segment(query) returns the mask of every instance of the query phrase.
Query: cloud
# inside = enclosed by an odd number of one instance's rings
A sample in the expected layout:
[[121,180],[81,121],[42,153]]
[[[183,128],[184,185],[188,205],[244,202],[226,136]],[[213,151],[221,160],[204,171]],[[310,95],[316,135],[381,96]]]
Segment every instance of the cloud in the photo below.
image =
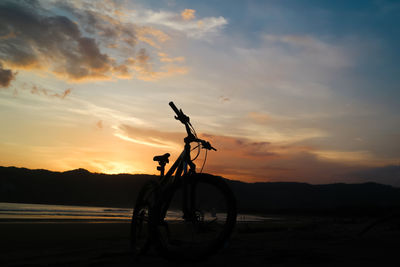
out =
[[360,180],[355,176],[347,175],[350,173],[365,169],[369,165],[366,165],[354,160],[349,162],[347,159],[320,157],[318,148],[315,148],[294,143],[288,143],[260,141],[253,140],[248,138],[203,134],[201,137],[211,142],[219,151],[209,153],[208,161],[205,168],[205,172],[215,173],[224,176],[228,178],[249,181],[294,181],[323,184],[323,183],[342,182],[359,182]]
[[4,40],[0,43],[0,57],[7,65],[17,68],[31,68],[48,69],[52,72],[72,80],[79,80],[87,78],[105,78],[106,74],[112,67],[112,60],[108,55],[101,53],[97,43],[93,38],[84,37],[77,24],[65,16],[48,16],[41,14],[40,10],[28,5],[21,5],[5,2],[0,7],[0,25],[1,31],[11,31],[15,33],[17,37]]
[[[289,47],[296,50],[291,53],[306,55],[310,56],[311,62],[326,67],[334,68],[338,69],[339,68],[351,66],[352,64],[351,60],[348,58],[346,53],[339,47],[323,41],[323,40],[311,36],[305,35],[278,35],[266,34],[262,37],[266,43],[272,45],[278,45],[284,48],[289,53]],[[287,45],[286,49],[283,45]]]
[[316,150],[314,153],[319,157],[325,159],[325,160],[338,161],[348,162],[349,163],[353,162],[357,162],[360,164],[365,164],[370,165],[371,163],[376,162],[376,161],[371,153],[367,151],[340,151],[320,150]]
[[259,124],[264,124],[272,119],[271,118],[269,115],[268,115],[264,113],[258,112],[252,112],[248,113],[248,118],[252,121]]
[[[51,98],[55,98],[64,99],[71,93],[72,89],[70,88],[66,89],[61,93],[55,93],[54,91],[47,89],[44,88],[40,86],[34,85],[32,85],[30,89],[30,93],[36,95],[41,95],[46,96]],[[22,89],[27,89],[24,87],[22,87]]]
[[103,129],[103,122],[104,121],[100,120],[98,122],[97,120],[96,127],[99,129]]
[[15,79],[16,73],[13,73],[12,70],[8,69],[4,69],[2,64],[0,61],[0,88],[3,87],[7,88],[14,79]]
[[6,34],[2,36],[0,36],[0,40],[10,39],[11,38],[15,38],[16,36],[14,32],[11,31]]
[[176,62],[184,62],[185,60],[185,58],[183,57],[176,57],[172,58],[170,57],[165,53],[159,52],[158,54],[160,58],[160,61],[163,62],[171,62],[169,63]]
[[[186,74],[190,68],[183,66],[176,65],[173,63],[179,62],[185,61],[183,57],[170,58],[164,53],[160,53],[158,54],[160,58],[160,62],[168,62],[168,64],[162,66],[157,70],[154,69],[154,64],[150,62],[150,56],[145,49],[140,49],[137,54],[136,59],[137,60],[131,59],[134,63],[132,67],[136,72],[137,76],[136,77],[142,80],[149,81],[156,80],[178,74]],[[128,61],[127,64],[131,64]]]
[[[151,26],[140,26],[124,19],[123,11],[118,12],[112,1],[98,2],[94,3],[86,2],[49,2],[45,9],[38,1],[19,1],[15,2],[5,1],[0,4],[0,59],[8,69],[38,70],[54,74],[63,79],[75,82],[98,80],[109,80],[113,78],[130,78],[134,77],[146,80],[157,79],[164,76],[154,74],[160,72],[164,73],[166,69],[171,68],[171,62],[161,60],[156,64],[149,62],[158,58],[157,53],[151,58],[152,48],[161,49],[161,44],[169,40],[169,36],[162,31]],[[183,72],[173,71],[168,75],[185,73]]]
[[147,26],[144,26],[140,27],[136,27],[135,33],[136,32],[137,39],[148,44],[156,48],[160,49],[160,43],[163,43],[169,40],[170,38],[169,36],[160,30]]
[[58,97],[62,99],[66,98],[71,92],[72,90],[73,89],[69,88],[65,90],[64,90],[62,94],[57,94],[57,93],[53,96]]
[[156,11],[143,9],[139,12],[133,12],[129,16],[134,21],[140,21],[147,24],[162,27],[166,29],[185,34],[188,37],[198,39],[205,38],[213,34],[219,33],[228,23],[227,19],[221,16],[217,17],[194,18],[195,10],[187,9],[180,13],[176,13],[162,10]]
[[[209,75],[207,82],[211,88],[220,87],[219,92],[215,93],[210,90],[210,94],[217,98],[221,93],[229,92],[231,103],[238,106],[231,112],[236,115],[240,109],[247,113],[252,111],[263,112],[267,114],[277,114],[294,118],[304,115],[323,116],[333,116],[340,112],[344,113],[343,109],[338,108],[338,100],[343,102],[342,93],[349,89],[349,84],[344,85],[338,83],[338,77],[342,77],[346,83],[348,75],[356,63],[357,57],[349,43],[343,40],[328,41],[318,36],[298,35],[270,35],[261,34],[259,42],[255,41],[254,45],[243,45],[237,37],[226,36],[223,40],[222,49],[216,50],[209,50],[205,53],[193,53],[192,58],[196,60],[198,72],[197,77],[201,77],[208,74],[210,64],[218,71],[218,75],[213,76]],[[258,107],[250,111],[250,106]]]
[[184,135],[183,133],[169,132],[165,132],[157,130],[150,128],[141,128],[125,124],[121,124],[120,126],[113,128],[117,131],[113,134],[117,137],[123,140],[143,145],[152,147],[156,147],[160,149],[168,149],[179,150],[181,146],[180,145],[183,139]]
[[219,99],[220,102],[223,103],[229,102],[232,100],[228,97],[224,96],[220,96]]
[[187,21],[188,20],[193,20],[195,17],[195,13],[196,11],[192,9],[185,9],[185,10],[181,12],[181,15],[182,19]]
[[260,161],[268,159],[279,155],[275,151],[276,147],[269,142],[263,141],[255,141],[245,138],[234,137],[222,136],[206,134],[202,134],[200,138],[203,138],[210,141],[219,149],[228,152],[243,158],[251,158],[255,160]]

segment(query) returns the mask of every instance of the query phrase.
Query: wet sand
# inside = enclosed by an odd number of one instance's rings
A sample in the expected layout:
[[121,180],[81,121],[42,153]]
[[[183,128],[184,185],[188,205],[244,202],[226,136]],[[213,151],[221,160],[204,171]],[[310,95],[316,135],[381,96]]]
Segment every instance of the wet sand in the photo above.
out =
[[163,266],[216,266],[325,266],[352,266],[356,265],[379,266],[397,266],[400,243],[400,224],[396,221],[384,224],[373,229],[362,236],[356,235],[374,220],[370,218],[341,218],[293,217],[265,222],[243,223],[238,224],[228,247],[221,250],[218,254],[203,262],[192,264],[178,264],[168,262],[152,251],[138,261],[133,259],[129,252],[129,223],[92,223],[71,221],[59,222],[0,222],[0,266]]

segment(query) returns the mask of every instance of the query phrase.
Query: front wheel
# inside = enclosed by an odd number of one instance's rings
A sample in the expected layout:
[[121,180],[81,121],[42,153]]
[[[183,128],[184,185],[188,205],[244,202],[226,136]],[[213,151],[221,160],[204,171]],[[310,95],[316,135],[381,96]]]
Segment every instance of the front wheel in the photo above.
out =
[[[176,261],[201,260],[215,253],[226,244],[234,228],[236,221],[236,201],[232,192],[226,183],[222,178],[206,174],[195,174],[183,177],[181,182],[172,184],[162,195],[157,203],[154,214],[159,217],[155,220],[158,245],[158,249],[161,254],[168,259]],[[185,213],[183,210],[184,205],[190,208]],[[186,203],[183,196],[184,192],[187,192]]]

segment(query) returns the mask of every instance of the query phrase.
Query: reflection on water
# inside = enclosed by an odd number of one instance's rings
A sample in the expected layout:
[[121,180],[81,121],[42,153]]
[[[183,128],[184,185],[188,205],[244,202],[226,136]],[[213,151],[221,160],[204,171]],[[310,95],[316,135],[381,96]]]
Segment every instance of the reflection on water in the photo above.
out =
[[[54,205],[35,204],[13,203],[0,203],[0,220],[14,220],[18,219],[31,220],[72,220],[95,221],[118,221],[122,222],[124,221],[129,222],[132,214],[132,209],[119,208],[101,207],[76,206]],[[259,216],[243,214],[239,214],[237,218],[238,221],[258,221],[267,220],[270,218]],[[167,220],[181,220],[182,216],[180,212],[170,211],[167,215]],[[204,216],[215,216],[219,219],[223,219],[223,217],[217,213]]]
[[56,219],[91,220],[130,220],[132,209],[111,208],[105,207],[70,206],[60,205],[29,204],[16,203],[0,203],[0,219],[30,219],[34,220],[39,219],[47,219],[51,220]]

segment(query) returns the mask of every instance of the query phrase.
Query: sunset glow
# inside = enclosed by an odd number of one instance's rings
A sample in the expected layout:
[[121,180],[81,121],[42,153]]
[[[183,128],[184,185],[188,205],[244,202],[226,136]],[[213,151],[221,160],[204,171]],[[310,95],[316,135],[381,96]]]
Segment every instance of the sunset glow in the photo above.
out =
[[[219,151],[209,153],[204,171],[229,178],[247,181],[296,181],[312,183],[365,182],[357,173],[371,169],[400,164],[400,93],[399,42],[400,4],[392,1],[366,1],[337,3],[333,1],[125,1],[63,1],[43,0],[31,1],[0,1],[0,143],[0,166],[13,166],[60,171],[83,168],[93,172],[114,173],[158,173],[152,156],[169,152],[174,161],[183,148],[184,128],[176,119],[167,102],[172,101],[188,115],[199,135],[213,144]],[[202,166],[203,153],[196,164]],[[376,178],[375,182],[390,183]]]

